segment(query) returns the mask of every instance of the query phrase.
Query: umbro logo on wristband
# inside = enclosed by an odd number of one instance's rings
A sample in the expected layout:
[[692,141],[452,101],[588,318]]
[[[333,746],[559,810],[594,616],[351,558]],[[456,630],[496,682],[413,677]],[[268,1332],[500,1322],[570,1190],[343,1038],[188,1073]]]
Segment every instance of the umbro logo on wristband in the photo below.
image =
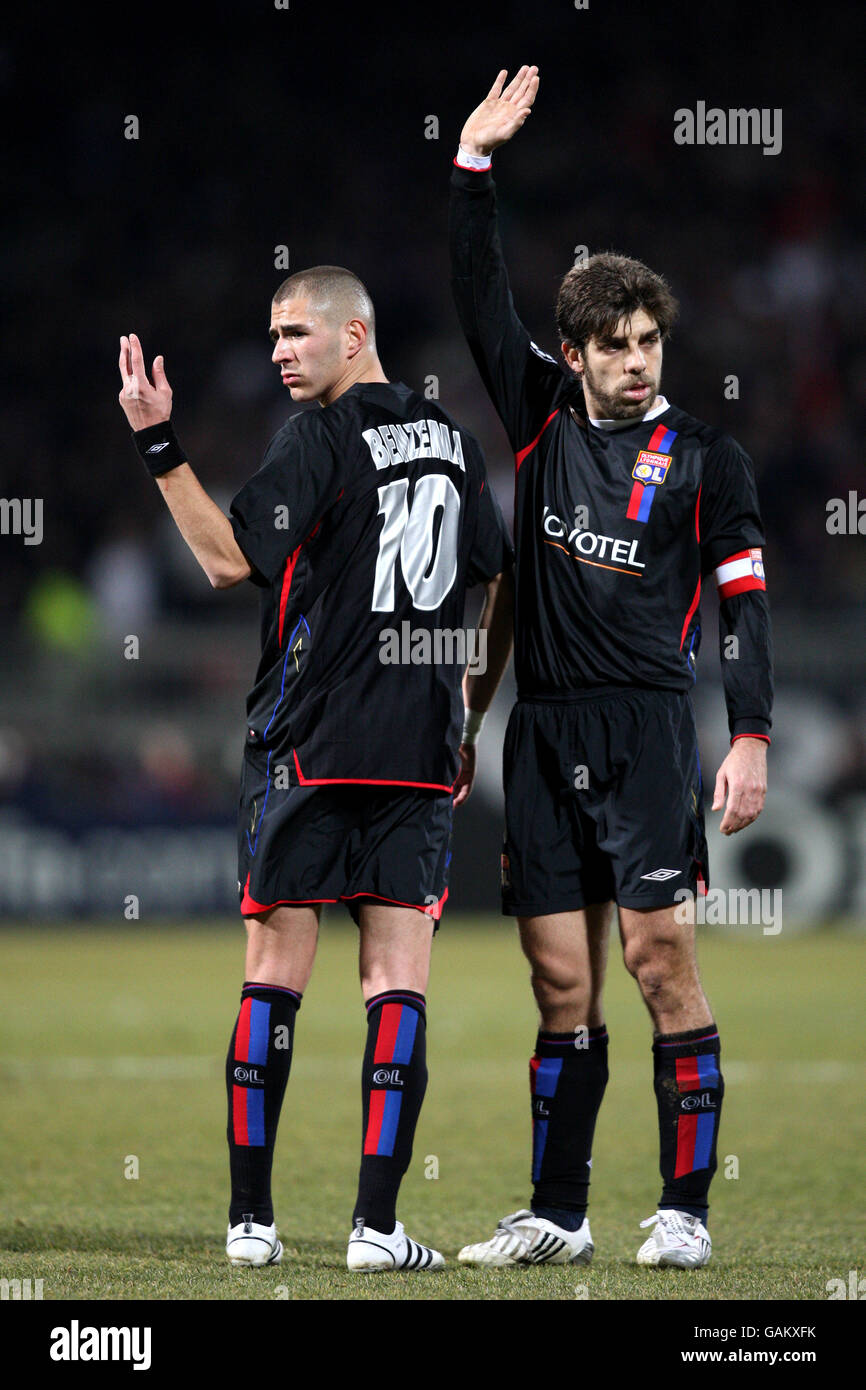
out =
[[175,434],[171,422],[167,420],[133,432],[133,439],[139,454],[152,476],[157,478],[186,462],[186,455]]

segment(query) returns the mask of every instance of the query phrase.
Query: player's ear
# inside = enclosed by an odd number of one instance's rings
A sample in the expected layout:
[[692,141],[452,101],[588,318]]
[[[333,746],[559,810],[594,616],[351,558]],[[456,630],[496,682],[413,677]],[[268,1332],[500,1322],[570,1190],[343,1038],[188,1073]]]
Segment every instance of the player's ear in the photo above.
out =
[[349,358],[353,358],[367,343],[368,335],[367,325],[360,319],[352,319],[344,326],[347,337],[347,351]]
[[570,369],[578,376],[582,375],[584,367],[582,352],[577,348],[563,341],[561,348],[564,357]]

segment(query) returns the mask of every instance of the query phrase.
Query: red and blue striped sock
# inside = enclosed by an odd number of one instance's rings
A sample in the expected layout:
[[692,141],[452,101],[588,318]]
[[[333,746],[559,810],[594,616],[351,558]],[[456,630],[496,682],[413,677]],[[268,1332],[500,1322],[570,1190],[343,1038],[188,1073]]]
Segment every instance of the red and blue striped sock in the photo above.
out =
[[425,996],[410,990],[394,990],[381,993],[367,1001],[368,1032],[362,1070],[363,1144],[357,1199],[352,1221],[362,1220],[373,1229],[390,1235],[396,1225],[396,1202],[400,1183],[411,1159],[415,1131],[427,1084]]
[[229,1224],[234,1227],[249,1215],[254,1222],[270,1226],[274,1220],[271,1192],[271,1172],[277,1127],[291,1064],[295,1018],[303,996],[295,991],[274,985],[245,982],[242,989],[240,1010],[227,1055],[226,1080],[228,1103],[227,1134],[230,1158],[231,1190]]
[[659,1207],[674,1208],[706,1220],[708,1190],[717,1165],[716,1145],[724,1088],[720,1067],[720,1040],[715,1024],[711,1022],[702,1028],[685,1032],[656,1036],[653,1043],[654,1085],[658,1106],[660,1146],[660,1170],[664,1185]]

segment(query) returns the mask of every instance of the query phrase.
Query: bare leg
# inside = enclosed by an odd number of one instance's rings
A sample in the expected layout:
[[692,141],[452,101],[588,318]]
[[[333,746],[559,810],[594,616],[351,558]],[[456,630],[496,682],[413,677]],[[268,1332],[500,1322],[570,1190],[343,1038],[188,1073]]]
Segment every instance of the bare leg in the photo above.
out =
[[694,925],[675,921],[676,908],[672,906],[650,911],[619,908],[620,931],[626,968],[636,980],[657,1032],[661,1034],[684,1032],[700,1028],[712,1021],[712,1014],[700,982],[696,958]]
[[415,909],[397,907],[376,903],[364,903],[360,909],[360,941],[359,964],[362,989],[365,1000],[389,990],[406,989],[425,995],[428,983],[431,946],[435,924],[432,918]]
[[604,1021],[602,996],[607,960],[612,903],[591,905],[579,911],[519,919],[521,946],[530,963],[532,987],[541,1016],[541,1031],[556,1033],[570,1032],[579,1025],[597,1027]]
[[310,980],[316,951],[321,904],[300,907],[278,906],[260,918],[246,917],[247,945],[244,978],[248,981],[279,986],[303,993]]

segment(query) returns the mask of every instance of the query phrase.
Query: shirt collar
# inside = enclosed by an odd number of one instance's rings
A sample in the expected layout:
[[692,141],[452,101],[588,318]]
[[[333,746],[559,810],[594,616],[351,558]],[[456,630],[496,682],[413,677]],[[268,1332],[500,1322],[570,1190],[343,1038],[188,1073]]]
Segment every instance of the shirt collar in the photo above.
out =
[[590,423],[597,428],[608,431],[614,431],[626,428],[645,421],[654,419],[669,408],[669,403],[664,396],[659,395],[653,407],[641,417],[626,420],[616,419],[595,419],[588,417]]

